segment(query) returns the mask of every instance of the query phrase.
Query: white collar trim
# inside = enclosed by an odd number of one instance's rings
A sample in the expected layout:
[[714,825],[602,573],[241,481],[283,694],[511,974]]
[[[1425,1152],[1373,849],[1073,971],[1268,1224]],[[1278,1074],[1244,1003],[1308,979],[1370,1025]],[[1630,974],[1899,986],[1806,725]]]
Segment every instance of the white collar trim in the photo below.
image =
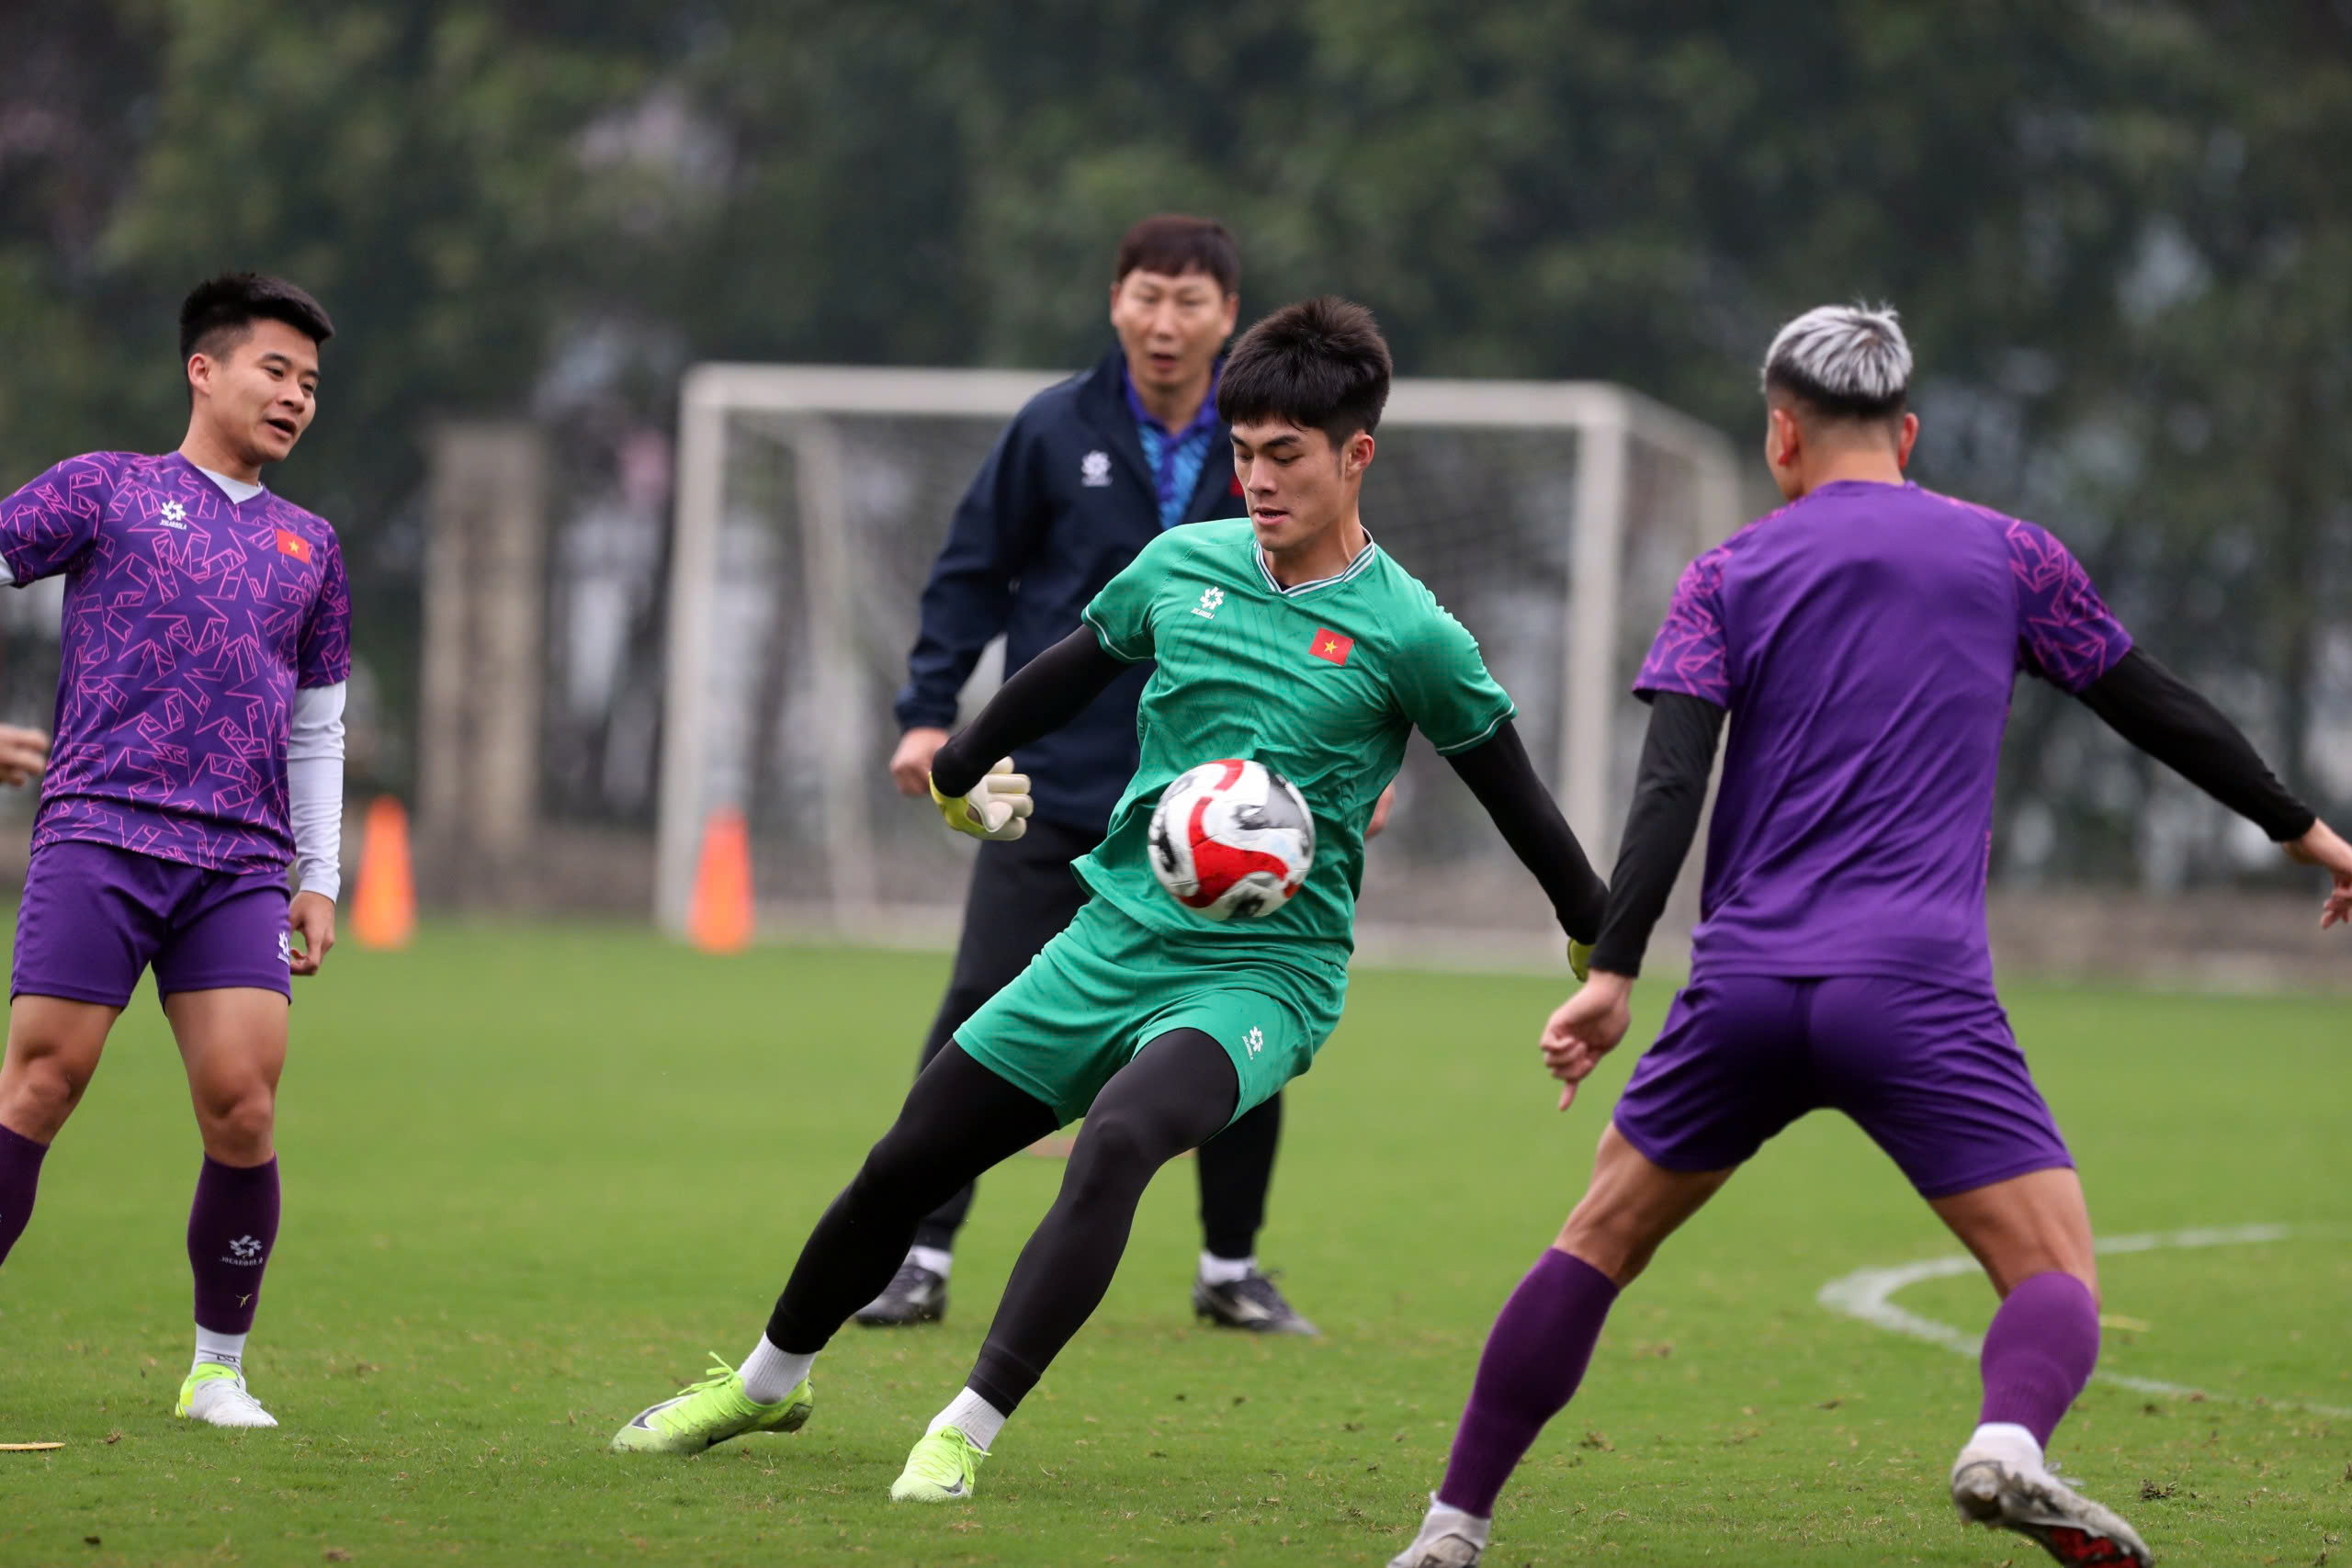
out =
[[1351,580],[1367,568],[1378,552],[1376,542],[1366,528],[1364,547],[1338,573],[1289,587],[1283,586],[1273,575],[1262,547],[1253,544],[1253,554],[1264,581],[1279,596],[1295,596]]

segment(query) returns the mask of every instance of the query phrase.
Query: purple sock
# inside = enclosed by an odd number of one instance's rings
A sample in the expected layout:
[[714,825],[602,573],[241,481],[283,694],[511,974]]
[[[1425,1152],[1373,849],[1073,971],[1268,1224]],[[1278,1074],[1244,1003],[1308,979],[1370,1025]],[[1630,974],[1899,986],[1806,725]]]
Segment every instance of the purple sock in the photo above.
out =
[[1455,1436],[1438,1500],[1476,1517],[1490,1517],[1501,1487],[1547,1421],[1566,1405],[1578,1385],[1618,1289],[1606,1276],[1583,1260],[1549,1248],[1522,1280],[1498,1314],[1482,1354],[1469,1401]]
[[0,1126],[0,1261],[4,1261],[27,1225],[34,1203],[40,1169],[48,1146],[26,1138],[4,1126]]
[[2098,1358],[2099,1337],[2097,1303],[2088,1287],[2071,1274],[2052,1270],[2027,1278],[2012,1290],[1997,1310],[1985,1336],[1979,1361],[1984,1391],[1980,1423],[2012,1423],[2026,1427],[2045,1449],[2058,1423],[2087,1382]]
[[263,1274],[277,1235],[280,1208],[279,1175],[276,1158],[252,1168],[230,1167],[205,1156],[189,1217],[187,1247],[194,1277],[194,1317],[198,1326],[220,1334],[244,1334],[252,1327]]

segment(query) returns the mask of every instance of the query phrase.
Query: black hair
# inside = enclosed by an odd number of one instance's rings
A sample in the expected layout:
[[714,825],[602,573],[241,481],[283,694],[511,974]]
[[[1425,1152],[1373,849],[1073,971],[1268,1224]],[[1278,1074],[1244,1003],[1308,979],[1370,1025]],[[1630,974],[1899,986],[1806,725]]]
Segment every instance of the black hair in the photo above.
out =
[[179,344],[182,365],[194,354],[220,355],[235,344],[257,319],[284,321],[321,344],[333,336],[335,330],[323,309],[307,291],[281,278],[254,272],[222,274],[198,284],[186,298],[179,311]]
[[1237,343],[1222,372],[1217,391],[1217,416],[1228,425],[1271,419],[1324,431],[1336,447],[1358,432],[1374,432],[1384,409],[1393,373],[1392,356],[1371,311],[1362,305],[1327,295],[1283,307],[1252,325]]
[[1114,284],[1138,269],[1175,277],[1189,272],[1202,272],[1214,279],[1227,297],[1237,293],[1241,271],[1238,248],[1229,231],[1214,220],[1178,214],[1162,214],[1145,218],[1134,225],[1123,238],[1115,259]]

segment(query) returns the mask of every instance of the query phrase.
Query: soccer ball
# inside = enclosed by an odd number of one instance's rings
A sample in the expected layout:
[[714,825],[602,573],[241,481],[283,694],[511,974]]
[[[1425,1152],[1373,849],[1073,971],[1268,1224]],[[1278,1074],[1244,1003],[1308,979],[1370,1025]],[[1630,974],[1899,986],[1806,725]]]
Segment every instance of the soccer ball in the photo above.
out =
[[1164,789],[1149,824],[1148,842],[1152,867],[1161,885],[1179,903],[1211,920],[1263,917],[1281,908],[1303,883],[1314,860],[1315,829],[1306,801],[1291,782],[1253,761],[1228,759],[1199,764],[1182,774]]

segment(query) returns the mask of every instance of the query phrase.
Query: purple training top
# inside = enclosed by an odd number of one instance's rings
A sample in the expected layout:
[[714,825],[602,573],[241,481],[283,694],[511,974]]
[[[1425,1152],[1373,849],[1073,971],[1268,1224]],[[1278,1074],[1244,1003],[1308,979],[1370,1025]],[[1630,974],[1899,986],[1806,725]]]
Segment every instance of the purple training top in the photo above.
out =
[[2113,667],[2132,646],[2074,558],[2043,528],[1914,487],[1843,480],[1826,485],[1747,527],[1688,567],[1634,686],[1637,693],[1681,692],[1725,707],[1733,718],[1710,835],[1693,973],[1810,976],[1880,975],[1989,987],[1992,975],[1984,909],[1997,761],[2016,671],[2021,669],[2076,694]]
[[181,456],[99,453],[66,459],[0,502],[0,553],[17,584],[65,572],[62,660],[51,764],[45,777],[31,846],[90,840],[207,869],[282,869],[292,858],[286,761],[292,692],[347,679],[349,601],[340,547],[327,523],[265,491],[238,505]]

